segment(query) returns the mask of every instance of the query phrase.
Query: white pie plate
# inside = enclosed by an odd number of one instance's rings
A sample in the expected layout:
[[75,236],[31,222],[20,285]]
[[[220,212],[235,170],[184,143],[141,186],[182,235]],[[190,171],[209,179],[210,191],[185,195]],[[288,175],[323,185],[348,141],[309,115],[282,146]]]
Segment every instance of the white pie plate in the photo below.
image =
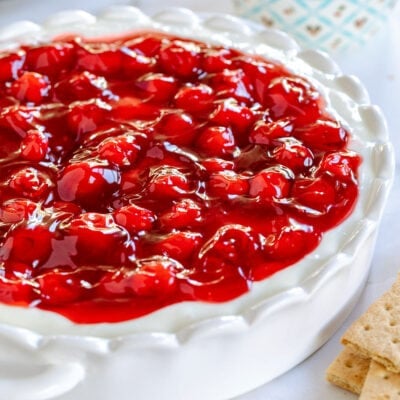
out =
[[331,110],[353,133],[352,147],[364,156],[360,176],[360,196],[356,208],[350,217],[338,227],[327,233],[318,249],[293,266],[254,286],[251,292],[235,300],[220,304],[183,303],[174,305],[137,320],[115,324],[76,325],[57,315],[39,310],[0,306],[0,398],[10,400],[84,400],[88,399],[149,400],[225,400],[248,391],[280,375],[300,362],[321,346],[343,322],[357,299],[367,277],[379,222],[393,177],[394,165],[392,146],[389,142],[385,120],[377,107],[370,105],[366,91],[356,78],[342,75],[336,64],[323,53],[300,49],[292,39],[280,31],[270,30],[227,15],[197,15],[186,9],[169,9],[150,18],[135,8],[122,6],[108,9],[98,17],[79,11],[68,11],[52,16],[41,26],[25,21],[0,29],[0,50],[14,47],[19,44],[45,41],[63,33],[79,33],[88,36],[104,36],[151,29],[225,45],[286,62],[290,69],[307,76],[322,90]]

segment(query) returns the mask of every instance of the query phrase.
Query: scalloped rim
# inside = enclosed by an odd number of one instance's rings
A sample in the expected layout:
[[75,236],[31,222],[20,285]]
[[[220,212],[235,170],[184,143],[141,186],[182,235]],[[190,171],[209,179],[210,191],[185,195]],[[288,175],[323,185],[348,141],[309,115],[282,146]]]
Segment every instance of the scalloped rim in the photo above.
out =
[[[294,40],[283,32],[271,29],[266,29],[249,21],[223,14],[198,15],[188,9],[175,8],[160,12],[150,18],[134,7],[126,6],[115,6],[106,9],[97,17],[80,10],[65,11],[54,15],[46,20],[41,26],[28,21],[22,21],[0,29],[0,50],[13,48],[22,43],[31,43],[48,40],[59,34],[67,32],[80,33],[90,36],[127,33],[134,30],[151,29],[195,38],[192,31],[200,28],[211,33],[211,43],[217,36],[219,44],[228,44],[242,50],[244,37],[246,42],[260,47],[258,51],[274,55],[281,52],[291,60],[301,60],[317,74],[329,76],[333,81],[335,87],[353,101],[362,121],[368,127],[373,145],[373,156],[376,160],[371,193],[368,204],[363,213],[363,218],[358,222],[346,241],[342,243],[337,253],[328,258],[319,270],[302,281],[301,285],[280,292],[250,307],[239,315],[229,315],[214,317],[198,322],[191,323],[173,333],[159,332],[132,333],[118,337],[102,337],[70,334],[64,335],[48,335],[36,333],[28,329],[0,323],[0,332],[2,339],[21,346],[26,349],[46,351],[52,348],[55,343],[70,347],[78,347],[97,354],[105,354],[132,347],[151,346],[158,347],[175,347],[197,338],[247,330],[257,321],[295,302],[306,302],[333,275],[339,272],[342,267],[354,259],[365,241],[376,228],[381,216],[394,175],[394,151],[389,141],[385,120],[378,108],[369,104],[367,91],[356,77],[342,75],[338,66],[323,52],[307,50],[302,50]],[[117,23],[118,32],[114,31]]]

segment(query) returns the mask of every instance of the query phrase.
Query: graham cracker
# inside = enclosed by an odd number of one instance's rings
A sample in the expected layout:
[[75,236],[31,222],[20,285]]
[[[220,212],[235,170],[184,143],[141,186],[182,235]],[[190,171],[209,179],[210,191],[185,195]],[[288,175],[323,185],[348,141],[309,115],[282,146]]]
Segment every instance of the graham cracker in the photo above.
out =
[[400,400],[400,374],[387,371],[383,366],[376,362],[372,361],[360,396],[358,400]]
[[370,358],[381,364],[388,370],[396,373],[400,373],[400,282],[399,277],[389,291],[388,291],[374,303],[373,303],[363,315],[351,325],[342,338],[342,343],[352,348],[354,352],[366,358]]
[[337,386],[356,394],[360,394],[362,390],[364,383],[366,377],[369,369],[370,363],[370,359],[363,358],[356,354],[349,348],[345,347],[328,368],[326,372],[326,379],[331,383]]

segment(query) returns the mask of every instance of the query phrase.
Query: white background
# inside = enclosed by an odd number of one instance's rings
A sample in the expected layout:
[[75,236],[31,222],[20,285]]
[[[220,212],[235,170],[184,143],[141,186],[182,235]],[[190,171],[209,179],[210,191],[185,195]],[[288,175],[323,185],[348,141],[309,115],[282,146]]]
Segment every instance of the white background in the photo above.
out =
[[[303,363],[279,378],[250,393],[239,397],[235,400],[351,400],[357,397],[325,383],[324,371],[340,350],[339,340],[346,327],[363,312],[372,301],[389,288],[394,280],[400,265],[400,194],[399,163],[396,161],[396,177],[393,189],[384,215],[372,265],[371,273],[366,287],[356,307],[346,322],[329,342]],[[345,73],[357,75],[363,82],[369,91],[372,102],[380,106],[386,115],[392,140],[396,150],[397,159],[400,159],[400,3],[393,13],[387,25],[364,47],[345,55],[335,55],[334,57]],[[0,27],[17,20],[28,19],[38,22],[43,21],[47,15],[66,8],[82,8],[93,13],[110,4],[136,4],[149,14],[169,6],[182,6],[191,8],[196,11],[207,12],[234,12],[230,0],[119,0],[61,0],[57,1],[45,0],[0,0]]]

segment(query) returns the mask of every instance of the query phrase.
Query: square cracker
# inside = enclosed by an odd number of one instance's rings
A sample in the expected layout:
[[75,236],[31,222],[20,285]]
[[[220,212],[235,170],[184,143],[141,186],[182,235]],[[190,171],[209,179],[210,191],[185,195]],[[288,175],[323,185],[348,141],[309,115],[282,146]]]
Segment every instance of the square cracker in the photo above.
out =
[[357,320],[351,325],[342,338],[342,343],[352,348],[354,352],[364,357],[373,359],[381,364],[388,370],[393,372],[400,373],[400,279],[398,278],[391,289],[369,307],[367,311]]
[[383,366],[372,360],[369,371],[364,384],[359,400],[400,400],[400,374],[387,371]]
[[328,368],[326,374],[326,379],[333,384],[356,394],[360,394],[369,369],[370,361],[369,359],[358,357],[360,356],[356,354],[349,348],[345,347]]

